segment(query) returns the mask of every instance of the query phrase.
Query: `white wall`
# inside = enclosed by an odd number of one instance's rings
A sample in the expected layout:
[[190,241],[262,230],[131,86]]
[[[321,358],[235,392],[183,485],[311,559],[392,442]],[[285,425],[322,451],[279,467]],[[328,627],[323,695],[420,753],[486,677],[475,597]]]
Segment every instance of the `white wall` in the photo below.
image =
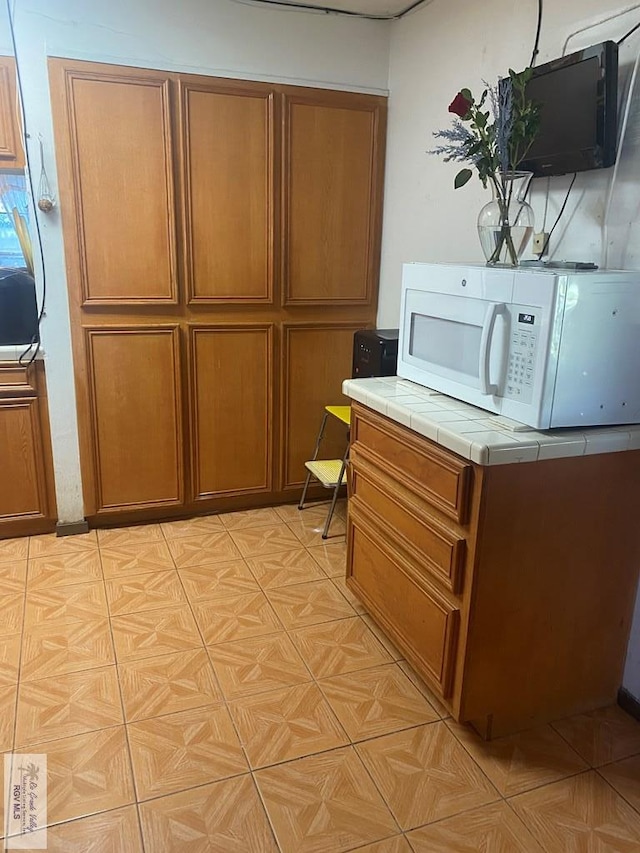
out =
[[[401,263],[408,261],[484,261],[477,236],[476,220],[479,209],[491,196],[475,177],[464,189],[453,191],[453,179],[460,166],[425,153],[434,146],[433,131],[450,126],[447,106],[463,85],[480,94],[484,80],[494,83],[510,66],[519,71],[529,63],[535,35],[537,3],[502,0],[480,3],[475,0],[436,0],[392,26],[389,85],[390,95],[379,326],[396,326],[398,321]],[[640,79],[616,183],[611,216],[609,267],[640,268],[640,195],[638,188],[640,157]],[[549,245],[555,258],[600,262],[602,213],[612,169],[579,174],[564,215]],[[630,6],[617,0],[545,0],[538,64],[560,56],[565,38],[576,29]],[[608,24],[590,30],[570,40],[567,52],[609,38],[617,39],[640,19],[640,8]],[[622,91],[624,97],[632,63],[640,47],[640,30],[620,47]],[[546,229],[554,222],[571,177],[552,178]],[[532,200],[538,228],[542,223],[547,179],[538,179],[533,183]]]
[[[37,187],[40,166],[38,137],[42,136],[47,171],[55,192],[57,186],[46,56],[59,56],[213,75],[249,78],[386,94],[388,68],[389,24],[331,16],[255,8],[226,0],[38,0],[15,0],[14,16],[18,55],[21,69],[32,169]],[[83,519],[83,512],[64,253],[59,210],[41,218],[48,287],[46,316],[42,330],[46,361],[59,520],[64,523]],[[4,26],[0,32],[0,49],[11,44]]]
[[[378,320],[379,327],[398,326],[401,264],[408,261],[457,261],[484,262],[476,232],[477,211],[490,197],[475,177],[465,188],[454,191],[452,181],[459,166],[424,153],[434,145],[432,131],[449,126],[448,104],[463,85],[479,94],[484,79],[492,83],[510,67],[520,71],[530,60],[535,34],[537,3],[502,0],[480,3],[475,0],[437,0],[393,25],[391,38],[389,123],[380,298]],[[609,232],[610,245],[609,266],[640,269],[640,82],[639,78],[614,193]],[[612,169],[579,175],[564,215],[550,244],[555,258],[601,262],[601,229],[606,192]],[[634,5],[613,0],[545,0],[538,64],[560,56],[566,36],[578,29]],[[640,7],[609,23],[594,28],[571,39],[567,52],[609,38],[616,40],[640,19]],[[638,595],[623,685],[640,700],[640,593]],[[620,47],[622,98],[626,96],[631,67],[640,48],[640,30]],[[569,183],[569,178],[552,178],[546,228],[555,220]],[[535,180],[531,197],[539,228],[542,220],[547,179]]]

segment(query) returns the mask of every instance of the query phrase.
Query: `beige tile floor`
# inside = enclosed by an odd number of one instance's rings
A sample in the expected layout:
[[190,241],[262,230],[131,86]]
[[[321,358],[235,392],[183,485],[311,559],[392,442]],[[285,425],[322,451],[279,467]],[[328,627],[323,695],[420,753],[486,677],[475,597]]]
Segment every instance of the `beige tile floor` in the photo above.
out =
[[344,506],[340,508],[327,545],[319,538],[326,508],[282,507],[99,532],[65,539],[46,536],[0,541],[0,752],[27,751],[47,753],[49,781],[49,850],[70,853],[236,853],[336,853],[353,850],[372,853],[541,853],[594,853],[640,851],[640,725],[615,706],[485,744],[466,727],[455,723],[345,587]]

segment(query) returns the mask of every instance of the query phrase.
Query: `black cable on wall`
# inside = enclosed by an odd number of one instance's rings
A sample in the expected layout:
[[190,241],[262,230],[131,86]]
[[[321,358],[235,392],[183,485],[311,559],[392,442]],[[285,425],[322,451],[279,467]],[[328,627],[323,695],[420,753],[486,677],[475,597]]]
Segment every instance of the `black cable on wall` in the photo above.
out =
[[[38,329],[39,329],[44,315],[47,292],[47,283],[41,230],[38,215],[27,141],[29,137],[24,106],[24,101],[20,65],[15,36],[13,16],[11,6],[11,0],[6,0],[9,27],[16,66],[16,78],[20,104],[21,118],[26,165],[26,171],[28,178],[33,210],[34,222],[37,238],[37,243],[42,275],[42,301],[38,316]],[[38,333],[38,341],[32,340],[28,347],[20,356],[19,363],[23,365],[23,360],[35,345],[35,349],[26,364],[30,365],[35,359],[40,349],[40,337]]]
[[538,12],[537,25],[533,50],[532,51],[531,59],[529,65],[531,67],[535,65],[536,59],[539,52],[539,46],[541,31],[543,12],[543,0],[538,0]]

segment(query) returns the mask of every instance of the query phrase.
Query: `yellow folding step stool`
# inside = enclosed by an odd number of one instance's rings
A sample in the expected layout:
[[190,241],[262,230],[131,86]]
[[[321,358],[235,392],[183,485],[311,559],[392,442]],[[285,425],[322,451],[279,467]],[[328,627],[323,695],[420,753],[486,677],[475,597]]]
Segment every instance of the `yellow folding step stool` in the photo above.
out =
[[351,406],[326,406],[321,425],[317,438],[312,460],[305,462],[307,474],[298,510],[303,510],[307,492],[312,477],[319,481],[324,488],[333,489],[333,494],[327,517],[322,534],[322,539],[327,539],[329,528],[335,508],[340,487],[344,484],[349,447],[349,431],[347,431],[345,452],[342,459],[320,460],[318,456],[326,425],[329,417],[335,417],[350,428],[351,412]]

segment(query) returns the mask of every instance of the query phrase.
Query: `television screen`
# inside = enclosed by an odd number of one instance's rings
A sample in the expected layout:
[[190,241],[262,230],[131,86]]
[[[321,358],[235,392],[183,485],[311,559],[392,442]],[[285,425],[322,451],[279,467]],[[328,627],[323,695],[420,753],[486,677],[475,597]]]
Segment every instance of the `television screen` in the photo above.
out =
[[540,133],[519,168],[532,171],[535,176],[550,176],[611,166],[615,163],[617,124],[617,78],[618,68],[617,45],[613,42],[605,42],[534,68],[533,76],[527,85],[527,96],[540,104]]

